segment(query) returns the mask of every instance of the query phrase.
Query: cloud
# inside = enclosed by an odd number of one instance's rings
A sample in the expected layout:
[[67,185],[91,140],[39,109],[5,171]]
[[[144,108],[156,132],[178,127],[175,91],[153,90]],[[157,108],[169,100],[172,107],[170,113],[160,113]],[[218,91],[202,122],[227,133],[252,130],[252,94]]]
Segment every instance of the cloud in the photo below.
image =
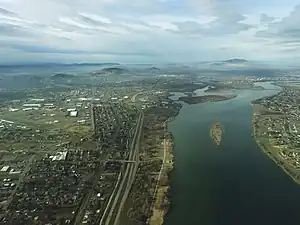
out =
[[198,22],[192,21],[177,22],[173,23],[178,27],[177,33],[190,34],[198,34],[202,36],[213,35],[218,35],[237,34],[242,31],[246,31],[254,27],[253,25],[242,22],[245,20],[245,16],[238,14],[234,13],[230,13],[228,14],[224,14],[221,16],[210,22],[203,24],[199,24]]
[[299,59],[300,48],[300,30],[299,26],[300,22],[300,5],[296,5],[289,15],[285,16],[278,20],[269,21],[266,28],[261,30],[256,33],[256,37],[266,40],[266,45],[273,47],[273,49],[277,49],[274,51],[282,54],[282,56],[293,58],[294,57]]
[[145,51],[145,50],[138,52],[139,51],[124,52],[108,51],[110,50],[105,51],[89,50],[78,50],[70,49],[56,48],[44,46],[42,46],[27,44],[13,43],[15,44],[7,44],[6,47],[10,47],[12,49],[28,53],[32,53],[57,54],[61,54],[70,55],[74,54],[91,55],[104,55],[125,56],[142,56],[153,57],[158,56],[154,53]]
[[[142,0],[63,0],[0,0],[0,46],[6,46],[5,50],[0,47],[0,56],[12,52],[17,60],[55,60],[59,61],[76,60],[88,60],[138,61],[164,62],[168,61],[205,60],[211,59],[216,60],[234,57],[258,58],[274,56],[274,52],[280,52],[283,46],[291,48],[297,45],[300,33],[298,11],[297,7],[287,16],[273,15],[272,10],[268,11],[258,10],[261,6],[267,6],[276,11],[281,12],[282,5],[268,0],[263,4],[257,0],[252,3],[246,0]],[[289,57],[288,50],[283,56]],[[276,46],[276,42],[280,43],[280,48]],[[0,57],[0,63],[5,59]],[[265,51],[262,55],[262,46]],[[13,55],[9,60],[14,60]]]
[[282,18],[281,20],[274,22],[269,23],[267,29],[262,30],[256,33],[258,37],[263,37],[279,39],[289,41],[294,41],[299,40],[300,42],[300,30],[299,26],[300,22],[300,5],[297,5],[291,12],[288,16]]
[[276,18],[277,17],[268,16],[267,14],[263,13],[262,13],[260,17],[260,22],[263,24],[268,24],[273,22]]
[[0,15],[9,16],[16,16],[16,14],[7,10],[3,8],[0,8]]
[[235,9],[233,7],[234,5],[232,0],[187,0],[188,4],[193,8],[193,10],[199,13],[211,15],[215,15],[217,14],[219,15],[222,11],[230,9],[231,11]]
[[0,32],[1,36],[11,36],[16,37],[14,36],[24,35],[28,36],[29,34],[24,27],[19,26],[10,24],[0,24]]

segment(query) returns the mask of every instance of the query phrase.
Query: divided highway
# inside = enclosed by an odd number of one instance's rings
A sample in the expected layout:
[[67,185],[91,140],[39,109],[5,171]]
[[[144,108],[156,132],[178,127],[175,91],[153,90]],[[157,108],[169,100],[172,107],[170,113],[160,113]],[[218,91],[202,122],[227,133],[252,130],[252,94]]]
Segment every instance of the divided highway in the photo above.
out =
[[135,163],[125,163],[123,170],[117,182],[114,190],[110,198],[103,215],[100,221],[99,225],[119,225],[119,218],[123,207],[126,200],[128,196],[132,185],[134,181],[137,170],[139,163],[139,156],[140,140],[143,124],[144,119],[144,115],[142,111],[141,111],[138,119],[134,136],[132,140],[129,156],[127,160]]

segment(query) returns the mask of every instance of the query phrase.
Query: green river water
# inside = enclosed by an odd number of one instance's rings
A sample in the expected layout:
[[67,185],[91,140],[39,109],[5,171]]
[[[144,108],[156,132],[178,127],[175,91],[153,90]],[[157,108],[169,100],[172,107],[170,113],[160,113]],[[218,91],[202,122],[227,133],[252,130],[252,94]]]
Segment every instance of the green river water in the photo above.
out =
[[[277,93],[281,89],[268,83],[262,83],[266,90],[262,91],[240,91],[237,98],[222,102],[209,103],[193,105],[184,104],[179,114],[169,125],[169,131],[173,133],[175,146],[174,150],[175,168],[171,176],[171,203],[170,210],[165,219],[164,225],[294,225],[300,224],[300,186],[293,182],[291,178],[260,150],[252,136],[252,109],[250,104],[252,100]],[[220,147],[216,147],[209,135],[209,127],[214,121],[224,124],[225,130]]]

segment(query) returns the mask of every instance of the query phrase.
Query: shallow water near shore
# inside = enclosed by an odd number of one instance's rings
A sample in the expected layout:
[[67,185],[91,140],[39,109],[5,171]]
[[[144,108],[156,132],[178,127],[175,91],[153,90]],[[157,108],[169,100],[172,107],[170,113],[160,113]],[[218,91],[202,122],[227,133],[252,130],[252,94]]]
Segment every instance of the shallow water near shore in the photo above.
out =
[[[251,225],[293,225],[300,224],[300,186],[293,181],[290,177],[260,150],[252,136],[252,109],[250,104],[252,100],[277,93],[281,89],[268,83],[262,85],[267,89],[263,91],[240,91],[237,98],[226,101],[193,105],[185,104],[176,118],[168,124],[168,129],[173,134],[175,146],[174,150],[175,162],[175,168],[172,173],[170,182],[171,188],[171,202],[170,210],[165,219],[165,225]],[[225,131],[223,135],[221,144],[218,148],[209,137],[209,126],[215,122],[220,122],[224,127]]]

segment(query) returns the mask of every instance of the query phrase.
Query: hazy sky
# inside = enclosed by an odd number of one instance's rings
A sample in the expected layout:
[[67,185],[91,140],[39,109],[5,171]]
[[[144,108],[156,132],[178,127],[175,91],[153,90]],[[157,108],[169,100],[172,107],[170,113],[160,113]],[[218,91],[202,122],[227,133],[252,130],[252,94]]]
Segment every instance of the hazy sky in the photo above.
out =
[[291,60],[295,62],[300,59],[300,7],[299,0],[0,0],[0,63],[47,62],[133,62],[141,63],[148,62],[189,62],[219,60],[236,57],[254,60],[268,60],[281,62]]

